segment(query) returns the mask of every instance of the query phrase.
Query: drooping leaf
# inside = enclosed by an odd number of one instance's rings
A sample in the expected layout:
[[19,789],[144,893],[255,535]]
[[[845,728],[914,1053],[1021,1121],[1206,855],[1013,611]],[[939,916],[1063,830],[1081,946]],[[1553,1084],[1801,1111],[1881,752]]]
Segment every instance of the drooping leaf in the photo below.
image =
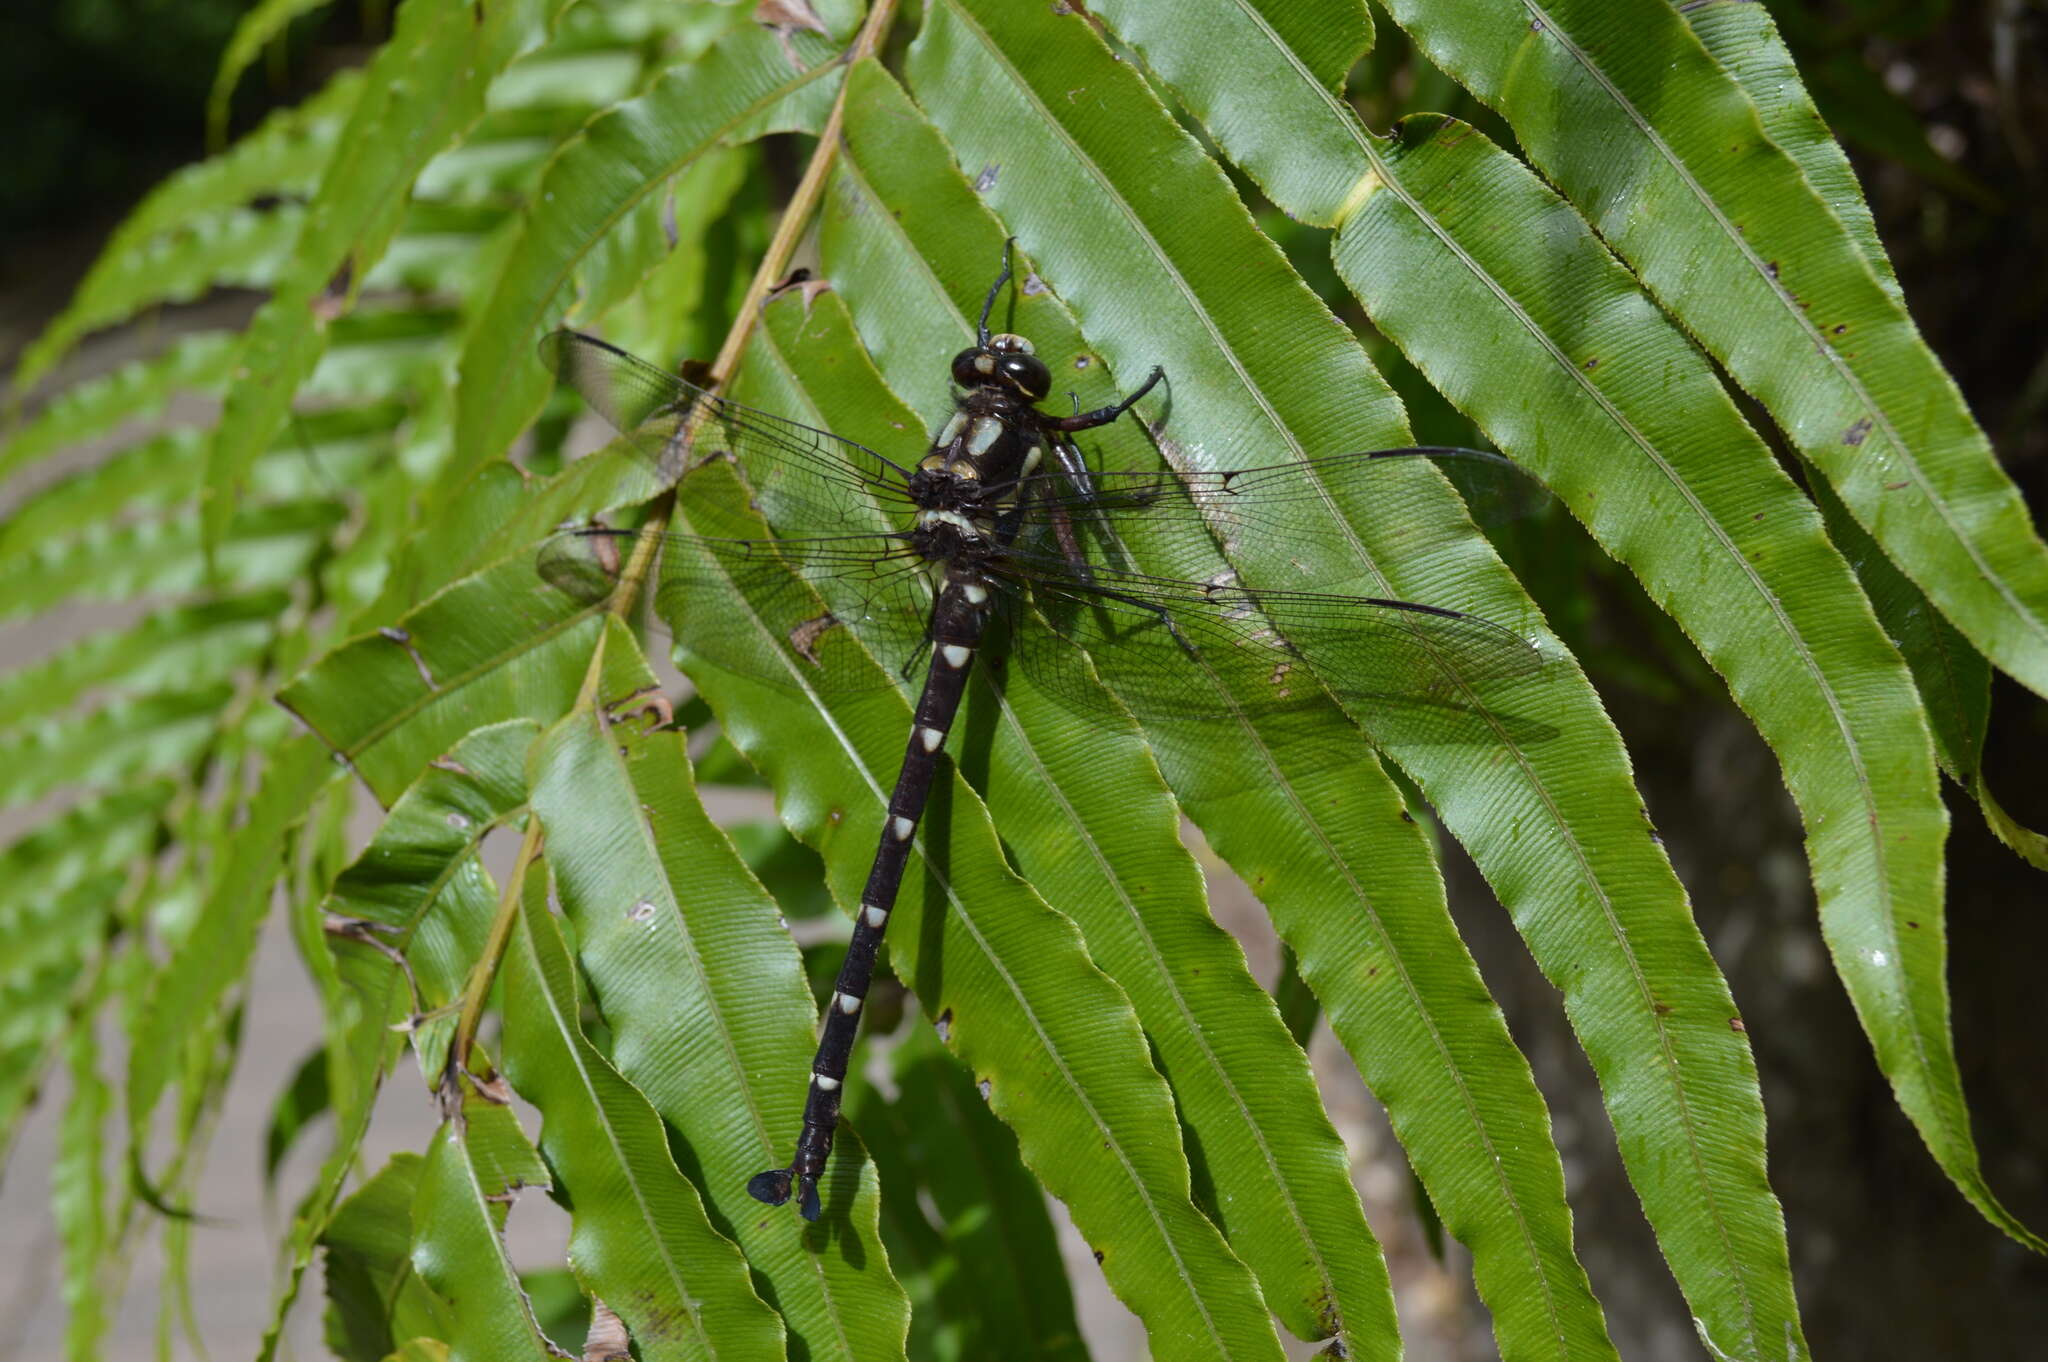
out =
[[[464,464],[498,456],[538,410],[552,383],[533,355],[533,340],[561,319],[582,293],[600,310],[617,299],[654,264],[661,234],[658,193],[696,158],[737,139],[814,118],[815,92],[830,94],[828,51],[813,40],[784,45],[755,23],[738,25],[702,59],[668,72],[649,92],[596,120],[552,161],[498,286],[484,308],[461,361],[457,440]],[[647,239],[638,249],[618,233],[628,223]]]
[[699,1196],[673,1165],[660,1117],[581,1032],[574,964],[549,909],[545,871],[530,871],[518,928],[506,955],[503,1065],[516,1090],[541,1112],[540,1144],[575,1218],[568,1249],[577,1279],[588,1293],[607,1302],[628,1327],[638,1357],[649,1359],[782,1358],[784,1354],[781,1320],[753,1293],[740,1252],[712,1227]]
[[259,1358],[268,1362],[315,1246],[340,1214],[335,1204],[367,1131],[380,1087],[409,1030],[419,1044],[446,1043],[449,1019],[422,1026],[423,1017],[458,998],[469,970],[480,955],[496,897],[479,855],[485,837],[523,811],[525,796],[524,757],[538,731],[534,724],[517,720],[478,730],[433,765],[395,802],[381,829],[320,905],[323,952],[332,949],[333,1001],[327,1021],[326,1086],[336,1128],[334,1146],[294,1219],[286,1245],[286,1275]]
[[895,1270],[912,1297],[910,1354],[927,1362],[958,1362],[995,1355],[1045,1361],[1087,1357],[1053,1229],[1037,1184],[1016,1160],[1014,1137],[990,1113],[970,1074],[943,1048],[932,1028],[919,1024],[890,1051],[889,1066],[896,1097],[887,1101],[871,1084],[849,1079],[848,1118],[871,1136],[871,1149],[889,1194],[883,1202],[882,1232]]
[[447,1121],[438,1129],[420,1174],[412,1209],[411,1265],[423,1283],[447,1304],[449,1362],[551,1362],[566,1355],[541,1332],[500,1235],[505,1218],[522,1190],[533,1196],[550,1184],[545,1166],[523,1133],[512,1110],[471,1093],[465,1097],[461,1119]]
[[[1810,507],[1740,417],[1712,373],[1561,203],[1468,127],[1414,122],[1380,160],[1386,191],[1365,200],[1337,239],[1337,264],[1376,320],[1448,396],[1555,491],[1694,639],[1775,750],[1804,817],[1825,932],[1889,1067],[1926,1102],[1955,1087],[1938,948],[1923,930],[1910,962],[1903,954],[1906,920],[1937,916],[1946,821],[1938,796],[1924,720],[1908,678]],[[1712,1153],[1721,1179],[1747,1184],[1747,1208],[1723,1201],[1725,1218],[1745,1222],[1747,1281],[1729,1276],[1730,1233],[1698,1234],[1689,1249],[1672,1242],[1697,1193],[1652,1214],[1690,1299],[1718,1337],[1779,1338],[1773,1317],[1792,1311],[1781,1223],[1764,1178],[1758,1121],[1749,1154]],[[1719,1040],[1733,1011],[1724,993],[1659,1025]],[[1654,1162],[1649,1132],[1621,1131],[1624,1154],[1638,1170]],[[1708,1305],[1707,1282],[1734,1288],[1723,1306]],[[1488,356],[1484,372],[1452,354]],[[1777,1297],[1769,1312],[1759,1312],[1756,1296]],[[1604,1075],[1614,1109],[1616,1079]]]
[[1574,203],[1662,306],[1768,409],[1791,443],[1827,477],[1857,519],[1980,652],[2037,693],[2048,694],[2048,549],[1957,390],[1842,219],[1833,213],[1792,155],[1775,143],[1735,77],[1711,57],[1678,8],[1661,0],[1555,0],[1537,16],[1503,0],[1453,8],[1393,0],[1391,13],[1440,66],[1508,119],[1531,162]]
[[[794,1343],[815,1358],[901,1356],[907,1311],[876,1234],[876,1179],[856,1140],[842,1136],[825,1196],[833,1214],[813,1229],[791,1212],[772,1213],[745,1195],[746,1179],[782,1158],[793,1139],[816,1016],[792,944],[778,925],[775,908],[699,805],[676,734],[636,734],[630,724],[604,731],[598,714],[586,711],[563,719],[535,754],[534,808],[546,832],[546,850],[593,997],[612,1034],[611,1060],[681,1137],[678,1152],[716,1227],[734,1239],[769,1286]],[[848,1252],[820,1250],[834,1240],[857,1246]]]

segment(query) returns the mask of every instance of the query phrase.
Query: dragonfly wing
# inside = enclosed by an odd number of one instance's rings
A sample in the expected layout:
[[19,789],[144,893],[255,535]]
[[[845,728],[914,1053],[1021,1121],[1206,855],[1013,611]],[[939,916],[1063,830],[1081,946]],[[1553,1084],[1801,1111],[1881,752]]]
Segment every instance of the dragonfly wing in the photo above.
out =
[[1139,717],[1171,720],[1273,715],[1326,705],[1331,694],[1370,710],[1449,711],[1471,708],[1482,695],[1495,700],[1504,684],[1540,677],[1546,662],[1540,650],[1514,631],[1479,616],[1392,600],[1307,593],[1256,591],[1230,584],[1212,586],[1107,572],[1088,582],[1049,578],[1032,581],[1033,604],[1065,649],[1020,629],[1016,649],[1021,664],[1057,694],[1086,704],[1093,688],[1076,670],[1073,646],[1090,653],[1096,671]]
[[737,539],[593,529],[561,532],[543,544],[536,566],[543,579],[577,600],[595,602],[613,594],[626,567],[644,554],[651,560],[644,580],[656,626],[673,634],[683,650],[721,668],[790,689],[843,692],[883,688],[896,682],[898,669],[922,650],[932,592],[923,560],[897,535],[852,535],[790,540]]
[[1077,526],[1105,532],[1137,518],[1166,525],[1201,525],[1220,535],[1247,534],[1290,536],[1303,534],[1303,507],[1317,504],[1341,507],[1381,498],[1405,476],[1413,476],[1424,466],[1436,468],[1452,480],[1481,524],[1499,524],[1531,515],[1554,503],[1544,488],[1511,461],[1493,453],[1445,447],[1419,447],[1350,453],[1224,472],[1154,470],[1091,472],[1086,490],[1059,472],[1035,474],[1024,488],[1040,508],[1040,519],[1049,524],[1060,516]]
[[599,339],[569,330],[558,330],[543,339],[540,354],[552,372],[575,389],[666,481],[673,482],[689,469],[712,458],[729,457],[742,469],[771,521],[865,528],[878,505],[899,508],[908,504],[907,469],[856,442],[715,395]]

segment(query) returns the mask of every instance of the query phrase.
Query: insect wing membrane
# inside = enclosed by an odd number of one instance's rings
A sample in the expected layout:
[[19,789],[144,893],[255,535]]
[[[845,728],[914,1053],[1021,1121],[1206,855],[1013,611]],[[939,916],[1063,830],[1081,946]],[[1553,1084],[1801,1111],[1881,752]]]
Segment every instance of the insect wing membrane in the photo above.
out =
[[826,519],[844,528],[849,499],[906,506],[906,470],[856,442],[718,397],[597,338],[560,329],[542,340],[541,355],[550,369],[571,386],[669,483],[707,461],[728,457],[744,467],[771,521],[779,525]]

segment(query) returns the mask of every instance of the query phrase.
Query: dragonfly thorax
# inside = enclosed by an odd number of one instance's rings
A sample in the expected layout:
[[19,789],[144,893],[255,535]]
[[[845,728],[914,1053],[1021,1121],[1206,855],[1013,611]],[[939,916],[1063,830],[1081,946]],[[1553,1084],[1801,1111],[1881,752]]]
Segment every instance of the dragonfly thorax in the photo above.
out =
[[920,512],[916,526],[911,535],[911,542],[926,559],[934,561],[952,561],[991,553],[995,548],[992,523],[983,517],[973,515],[961,510],[928,508]]
[[908,481],[911,497],[920,507],[994,512],[1005,508],[1018,481],[1036,472],[1044,451],[1032,408],[995,389],[977,389],[960,396],[956,411],[936,434],[932,446]]

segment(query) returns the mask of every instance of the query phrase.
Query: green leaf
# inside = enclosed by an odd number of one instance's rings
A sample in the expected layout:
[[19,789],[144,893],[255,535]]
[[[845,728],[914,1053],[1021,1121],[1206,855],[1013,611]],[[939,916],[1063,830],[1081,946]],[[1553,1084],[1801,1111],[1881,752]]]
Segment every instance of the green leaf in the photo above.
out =
[[306,1126],[330,1109],[330,1095],[328,1089],[328,1055],[324,1046],[308,1052],[273,1103],[271,1115],[265,1131],[264,1176],[266,1187],[274,1187],[277,1170]]
[[110,1237],[106,1204],[104,1134],[111,1093],[98,1070],[99,1047],[90,1024],[73,1028],[66,1050],[72,1091],[63,1116],[56,1160],[52,1167],[51,1208],[63,1248],[62,1294],[67,1316],[65,1346],[66,1362],[94,1362],[113,1322],[118,1302],[104,1289]]
[[100,436],[130,421],[156,420],[172,397],[188,389],[213,387],[226,381],[238,348],[233,333],[204,332],[184,337],[154,356],[129,362],[105,374],[64,389],[0,445],[0,477],[58,451]]
[[[423,773],[394,804],[371,844],[337,879],[320,912],[336,976],[327,1023],[327,1088],[337,1124],[334,1146],[296,1216],[285,1248],[288,1271],[259,1357],[269,1362],[314,1246],[344,1212],[335,1210],[336,1199],[365,1136],[381,1085],[402,1043],[400,1030],[413,1031],[416,1044],[445,1043],[449,1021],[421,1028],[420,1017],[455,1000],[483,946],[497,898],[478,854],[488,834],[524,812],[524,758],[539,729],[531,722],[514,720],[473,733]],[[369,1352],[381,1359],[389,1341]]]
[[[174,519],[144,521],[131,525],[107,523],[35,548],[34,553],[0,560],[0,619],[10,619],[70,602],[184,596],[208,585],[199,531],[189,515]],[[233,519],[219,556],[212,588],[224,592],[274,589],[303,576],[307,565],[345,513],[337,504],[321,501],[252,508]]]
[[[1226,467],[1410,443],[1391,394],[1247,219],[1218,171],[1083,26],[1033,11],[943,6],[911,55],[911,77],[965,167],[1003,166],[988,194],[1088,333],[1088,351],[1128,375],[1163,362],[1174,388],[1163,450],[1182,466]],[[1653,958],[1674,963],[1671,992],[1718,984],[1668,865],[1650,837],[1618,743],[1583,678],[1560,656],[1534,686],[1446,676],[1461,705],[1354,707],[1373,740],[1417,779],[1560,975],[1629,980],[1640,968],[1637,939],[1657,943]],[[1505,1349],[1556,1353],[1605,1348],[1598,1310],[1570,1253],[1562,1180],[1524,1064],[1496,1045],[1484,1061],[1498,1082],[1462,1083],[1443,1006],[1473,1011],[1454,980],[1470,966],[1422,948],[1416,920],[1365,919],[1417,953],[1359,968],[1361,953],[1328,957],[1282,925],[1333,1018],[1338,990],[1415,1013],[1415,1044],[1384,1065],[1356,1047],[1374,1033],[1352,1032],[1361,1067],[1394,1107],[1426,1077],[1451,1084],[1452,1103],[1410,1107],[1416,1118],[1482,1125],[1480,1178],[1429,1177],[1433,1194],[1467,1199],[1445,1216],[1473,1247]],[[1347,865],[1304,814],[1398,830],[1403,809],[1396,792],[1345,778],[1370,760],[1355,738],[1338,747],[1266,722],[1227,753],[1206,733],[1181,739],[1176,761],[1165,724],[1147,726],[1169,780],[1216,846],[1277,909],[1291,891],[1329,928],[1329,861],[1349,891],[1386,913],[1395,905],[1438,923],[1433,876],[1381,892],[1371,853]],[[1467,608],[1527,630],[1534,614],[1431,468],[1390,470],[1379,496],[1285,546],[1234,542],[1229,559],[1244,578]],[[1723,1018],[1710,1068],[1745,1059]],[[1457,1147],[1419,1134],[1407,1144],[1418,1161]],[[1658,1028],[1647,1003],[1627,1020],[1633,1040]],[[1665,1118],[1684,1109],[1681,1094],[1667,1089]],[[1328,543],[1328,554],[1304,559],[1302,542]],[[1271,804],[1261,819],[1232,797]],[[1059,136],[1031,135],[1050,118]],[[1292,779],[1275,791],[1275,764]],[[1467,1017],[1482,1033],[1499,1025]]]
[[1502,0],[1453,8],[1392,0],[1391,13],[1436,63],[1507,118],[1532,163],[1577,206],[1656,298],[1772,415],[1797,449],[1826,475],[1856,518],[1980,651],[2026,686],[2048,695],[2048,551],[1958,391],[1846,227],[1807,179],[1799,162],[1769,139],[1756,108],[1667,0],[1555,0],[1539,12]]
[[260,289],[276,283],[291,257],[294,244],[305,225],[305,208],[297,203],[283,203],[259,209],[233,207],[188,219],[177,230],[139,241],[121,255],[103,257],[79,288],[66,312],[45,333],[44,344],[59,338],[68,346],[74,336],[125,322],[154,306],[195,302],[216,287]]
[[781,1319],[754,1294],[739,1250],[712,1228],[697,1192],[674,1167],[659,1115],[582,1034],[574,965],[548,908],[547,875],[530,872],[519,924],[506,958],[503,1062],[508,1080],[542,1114],[541,1147],[574,1217],[568,1252],[579,1282],[588,1293],[608,1303],[628,1325],[638,1356],[649,1359],[784,1357]]
[[[1208,914],[1200,872],[1179,841],[1179,814],[1134,724],[1082,720],[1014,670],[1000,686],[977,686],[969,715],[956,728],[955,752],[1002,826],[1010,857],[1036,890],[1080,927],[1092,959],[1127,995],[1200,1148],[1213,1214],[1235,1252],[1257,1272],[1266,1302],[1299,1337],[1343,1337],[1355,1356],[1398,1337],[1385,1269],[1349,1181],[1349,1158],[1323,1110],[1305,1055],[1286,1034],[1268,996],[1251,977],[1238,944]],[[879,373],[864,361],[842,303],[828,293],[804,309],[795,297],[768,305],[763,343],[752,352],[738,391],[753,405],[829,429],[914,463],[922,418],[890,397]],[[901,166],[916,148],[890,145],[909,128],[907,101],[876,67],[863,67],[850,115],[879,142],[856,153],[864,162]],[[951,312],[924,320],[927,365],[974,337],[970,320]],[[860,258],[886,250],[890,242],[855,245],[861,225],[885,220],[878,208],[836,227],[828,264],[844,249]],[[890,271],[842,276],[913,324],[920,319],[888,286]],[[959,222],[962,211],[892,186],[892,199],[925,200],[934,214]],[[966,185],[947,167],[966,212],[975,212]],[[780,533],[830,533],[833,525],[784,526]]]
[[457,424],[459,463],[465,466],[501,454],[544,402],[553,382],[537,362],[532,345],[585,295],[600,312],[656,264],[663,234],[659,210],[661,192],[698,157],[748,135],[806,122],[815,94],[832,92],[829,48],[805,35],[787,47],[757,24],[738,26],[699,60],[670,71],[646,93],[595,120],[552,159],[497,286],[475,325],[461,361]]
[[598,608],[568,598],[542,581],[530,557],[522,553],[452,584],[393,626],[355,639],[322,659],[281,691],[278,698],[361,776],[382,802],[389,803],[422,768],[467,732],[517,717],[548,723],[571,708],[604,623]]
[[262,0],[243,14],[221,57],[207,104],[208,143],[216,147],[224,141],[234,91],[241,75],[271,43],[282,39],[293,20],[326,7],[332,0]]
[[96,1000],[80,986],[94,983],[92,963],[104,945],[108,924],[124,884],[119,872],[83,882],[71,891],[44,899],[0,918],[0,956],[6,963],[0,974],[0,1092],[0,1151],[4,1149],[35,1098],[58,1039]]
[[181,1048],[217,1025],[216,1013],[232,985],[241,978],[256,946],[256,933],[269,907],[271,889],[282,869],[283,842],[289,829],[301,819],[322,786],[338,772],[319,745],[301,736],[282,743],[272,754],[224,863],[213,876],[198,920],[153,982],[133,1035],[126,1089],[127,1115],[136,1159],[156,1103],[170,1079]]
[[[842,1137],[825,1196],[831,1214],[814,1229],[793,1214],[767,1212],[743,1190],[749,1175],[782,1159],[793,1140],[816,1017],[794,949],[769,900],[697,801],[679,735],[610,728],[588,711],[572,715],[551,731],[534,756],[534,808],[546,832],[546,850],[592,994],[613,1036],[611,1060],[680,1136],[683,1171],[702,1193],[715,1227],[734,1238],[766,1283],[796,1345],[813,1357],[901,1357],[907,1312],[901,1290],[890,1277],[876,1229],[877,1180],[857,1141]],[[605,1298],[630,1320],[629,1303]]]
[[400,222],[414,180],[432,156],[461,136],[481,114],[489,83],[521,51],[540,40],[567,0],[507,0],[479,11],[459,0],[426,0],[401,7],[396,30],[371,64],[336,151],[305,214],[305,230],[294,247],[290,264],[247,332],[240,365],[245,378],[229,390],[212,449],[204,487],[203,540],[209,551],[223,541],[239,501],[247,468],[283,427],[293,399],[323,353],[329,321],[347,311],[363,278],[382,256]]
[[46,720],[0,734],[0,807],[23,803],[71,786],[102,787],[169,774],[189,764],[213,738],[221,708],[233,692],[228,686],[215,686],[196,691],[177,691],[112,702],[97,710],[59,720]]
[[275,592],[230,598],[154,613],[132,627],[89,634],[40,661],[0,675],[0,711],[18,723],[74,706],[88,691],[115,686],[128,691],[165,689],[177,683],[207,688],[205,694],[218,695],[210,687],[254,662],[271,640],[275,618],[284,610],[289,598]]
[[[1777,754],[1805,821],[1824,934],[1906,1107],[1937,1127],[1945,1161],[1975,1183],[1959,1084],[1949,1045],[1940,941],[1917,921],[1937,916],[1946,825],[1918,696],[1810,506],[1739,416],[1713,374],[1560,201],[1466,126],[1414,119],[1378,164],[1384,191],[1367,198],[1338,238],[1337,264],[1380,327],[1501,446],[1547,483],[1700,646]],[[1779,1212],[1768,1192],[1761,1160],[1761,1115],[1749,1097],[1752,1152],[1709,1176],[1750,1188],[1747,1203],[1717,1198],[1723,1216],[1749,1228],[1678,1246],[1699,1192],[1672,1206],[1643,1191],[1682,1284],[1717,1338],[1777,1339],[1773,1316],[1793,1311]],[[1734,1013],[1725,995],[1701,994],[1687,1030],[1712,1032]],[[1620,1131],[1631,1168],[1647,1169],[1668,1137]],[[1755,1287],[1729,1276],[1728,1240],[1750,1243],[1737,1253]],[[1707,1282],[1734,1288],[1721,1306],[1708,1305]],[[1621,1103],[1620,1085],[1603,1070],[1612,1110]],[[1778,1297],[1766,1313],[1753,1296]]]
[[1356,119],[1345,99],[1345,78],[1372,45],[1374,33],[1364,0],[1238,0],[1237,4],[1199,0],[1167,9],[1132,0],[1108,0],[1092,7],[1194,113],[1221,148],[1250,174],[1271,201],[1299,222],[1334,226],[1350,211],[1362,170],[1354,144]]
[[1087,1358],[1043,1192],[1017,1160],[1015,1139],[989,1111],[971,1076],[926,1027],[916,1025],[890,1050],[889,1069],[896,1096],[886,1101],[872,1085],[850,1077],[847,1111],[853,1124],[869,1132],[872,1152],[890,1194],[884,1199],[882,1229],[896,1272],[912,1294],[911,1355],[925,1362],[952,1362],[996,1356],[1039,1360]]
[[117,872],[152,847],[162,809],[171,799],[173,787],[166,782],[139,785],[81,801],[8,846],[0,856],[0,922],[11,928],[44,912],[49,901],[64,896],[88,880]]
[[1903,298],[1890,260],[1878,236],[1874,220],[1847,158],[1812,102],[1767,6],[1744,3],[1713,3],[1684,7],[1680,10],[1703,45],[1740,85],[1755,107],[1769,138],[1797,162],[1806,179],[1836,215],[1886,293],[1903,308]]
[[380,1362],[400,1340],[427,1332],[444,1336],[452,1327],[447,1306],[432,1295],[413,1274],[411,1262],[411,1214],[425,1161],[419,1154],[401,1150],[337,1208],[318,1241],[324,1251],[323,1270],[326,1294],[325,1341],[328,1349],[345,1362]]
[[470,1093],[463,1101],[461,1119],[445,1122],[436,1134],[421,1173],[412,1209],[411,1263],[421,1280],[449,1306],[449,1362],[511,1362],[523,1358],[549,1362],[562,1355],[540,1331],[500,1235],[506,1214],[518,1190],[549,1186],[546,1168],[521,1131],[511,1109]]
[[2048,871],[2048,837],[2018,823],[2003,809],[1984,779],[1982,756],[1990,710],[1990,665],[1896,568],[1822,481],[1809,484],[1831,535],[1856,572],[1885,630],[1910,665],[1935,739],[1937,757],[1944,772],[1972,793],[1988,826],[2004,844],[2036,868]]
[[94,1008],[119,991],[104,975],[102,956],[125,907],[131,866],[155,846],[163,809],[172,796],[172,786],[160,783],[139,786],[76,804],[0,852],[0,1163],[37,1092],[56,1039],[66,1028],[90,1030]]
[[[1939,899],[1945,825],[1917,702],[1810,507],[1737,414],[1715,377],[1564,204],[1465,125],[1414,119],[1391,152],[1358,131],[1354,150],[1369,166],[1336,247],[1338,266],[1379,327],[1497,443],[1548,482],[1702,647],[1778,754],[1805,819],[1826,937],[1888,1073],[1943,1164],[1988,1215],[2009,1223],[1980,1178],[1948,1036],[1942,943],[1921,925]],[[1225,78],[1188,49],[1174,57],[1204,87]],[[1725,1277],[1724,1250],[1709,1244],[1707,1260],[1684,1283]],[[1763,1239],[1777,1241],[1779,1213],[1766,1199],[1755,1212]],[[1642,470],[1618,487],[1617,468]]]
[[344,121],[363,88],[359,72],[342,72],[300,105],[276,112],[224,154],[179,170],[154,189],[112,235],[67,307],[23,354],[11,381],[16,395],[29,391],[101,319],[130,315],[140,303],[124,291],[155,287],[151,278],[132,269],[137,255],[168,248],[159,237],[195,238],[194,225],[271,195],[294,201],[312,188],[332,154]]

